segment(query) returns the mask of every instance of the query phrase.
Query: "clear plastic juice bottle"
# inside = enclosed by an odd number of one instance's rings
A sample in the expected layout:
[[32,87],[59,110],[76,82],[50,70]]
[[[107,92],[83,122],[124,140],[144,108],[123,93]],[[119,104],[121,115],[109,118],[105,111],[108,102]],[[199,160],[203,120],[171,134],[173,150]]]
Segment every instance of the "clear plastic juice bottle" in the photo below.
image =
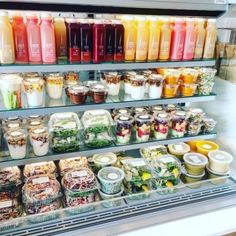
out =
[[215,51],[215,46],[217,38],[216,20],[217,19],[208,19],[207,23],[206,34],[205,44],[204,49],[203,58],[206,59],[212,59],[214,57]]
[[115,30],[114,26],[110,20],[106,20],[105,25],[106,44],[106,50],[105,48],[106,54],[106,62],[113,62],[114,58],[114,50],[115,34]]
[[170,59],[173,60],[181,60],[183,56],[184,45],[185,41],[186,31],[185,32],[184,20],[181,18],[176,18],[175,21],[172,32],[172,37],[171,48]]
[[15,59],[16,63],[19,63],[24,64],[29,62],[28,49],[27,37],[26,26],[23,20],[23,17],[19,14],[17,14],[13,16],[12,26],[13,30],[15,47]]
[[148,47],[149,37],[149,33],[148,22],[146,19],[146,17],[140,16],[138,17],[136,17],[136,23],[137,31],[136,29],[137,34],[136,45],[136,53],[135,60],[138,61],[146,61],[147,57]]
[[12,26],[9,21],[9,18],[7,12],[0,12],[0,63],[3,64],[11,64],[15,62],[15,58],[14,43]]
[[115,34],[114,51],[114,62],[122,62],[124,58],[124,27],[121,23],[121,21],[117,20],[113,20],[112,23],[114,24]]
[[65,23],[64,18],[60,17],[57,17],[55,18],[54,19],[55,39],[56,41],[56,52],[57,62],[62,64],[66,63],[68,58],[67,49],[67,34],[66,27]]
[[131,16],[123,16],[122,18],[122,22],[124,26],[125,30],[124,43],[124,60],[127,61],[134,61],[135,57],[136,43],[136,30],[134,18]]
[[52,64],[56,63],[56,48],[55,37],[54,26],[53,24],[51,15],[48,13],[42,13],[41,16],[40,33],[41,37],[42,57],[43,63],[48,64]]
[[206,35],[206,31],[204,26],[205,22],[206,21],[202,18],[198,18],[196,21],[197,36],[196,41],[194,56],[194,59],[200,59],[202,58],[204,45]]
[[161,31],[160,26],[160,22],[157,17],[150,17],[149,20],[149,35],[148,52],[148,61],[154,61],[158,59],[159,48],[160,40]]
[[41,43],[40,30],[39,23],[37,15],[31,13],[27,15],[27,19],[26,26],[28,43],[29,61],[30,63],[35,64],[41,63],[42,61]]
[[170,55],[171,37],[172,31],[170,26],[170,22],[168,18],[162,18],[161,21],[161,33],[160,46],[159,59],[162,60],[168,60]]
[[194,23],[194,19],[192,18],[186,18],[186,34],[184,46],[183,56],[183,60],[192,60],[194,56],[195,46],[196,40],[196,36],[197,34],[196,29]]

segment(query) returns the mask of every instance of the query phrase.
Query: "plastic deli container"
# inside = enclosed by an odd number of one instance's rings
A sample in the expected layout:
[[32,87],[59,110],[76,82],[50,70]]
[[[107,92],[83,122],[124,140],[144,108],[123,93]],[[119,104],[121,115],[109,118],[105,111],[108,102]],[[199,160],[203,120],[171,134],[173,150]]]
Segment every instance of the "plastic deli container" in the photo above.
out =
[[60,99],[62,95],[63,88],[63,84],[64,78],[63,74],[59,73],[50,73],[45,75],[46,85],[46,89],[48,94],[50,98],[55,99]]
[[152,70],[145,70],[140,73],[145,77],[145,93],[148,94],[149,92],[149,85],[148,81],[149,75],[150,77],[153,73]]
[[203,117],[202,122],[201,132],[204,133],[211,133],[214,129],[217,123],[213,118],[207,117]]
[[205,169],[201,175],[192,175],[183,170],[183,182],[190,185],[186,186],[193,189],[200,188],[202,183],[201,182],[201,181],[205,175]]
[[40,77],[34,77],[32,78],[28,78],[24,79],[23,84],[24,92],[26,97],[27,103],[29,107],[35,107],[42,106],[44,102],[44,80]]
[[168,147],[169,153],[174,155],[180,159],[181,161],[182,159],[184,154],[188,153],[189,151],[190,153],[190,146],[188,144],[184,143],[177,143],[175,144],[169,144]]
[[179,84],[165,84],[164,82],[163,91],[163,97],[166,98],[171,98],[176,97],[179,86]]
[[164,106],[164,111],[165,109],[166,113],[175,114],[176,112],[181,110],[181,107],[177,105],[173,104],[166,104],[168,105]]
[[135,118],[135,125],[136,141],[139,142],[147,142],[149,140],[151,131],[152,121],[152,116],[148,114],[145,114],[141,115],[136,115]]
[[198,70],[190,68],[184,68],[181,72],[180,80],[184,83],[189,84],[195,83],[197,81],[198,75],[199,74]]
[[70,158],[63,160],[61,160],[59,161],[59,165],[60,175],[63,176],[68,172],[74,170],[75,170],[82,167],[88,167],[88,161],[86,157],[82,156],[80,157]]
[[115,164],[117,160],[117,156],[113,153],[109,152],[111,153],[95,154],[93,157],[93,162],[95,163],[96,167],[101,168],[108,166],[111,166]]
[[179,82],[180,74],[181,74],[179,70],[175,69],[166,69],[162,72],[164,72],[164,79],[165,83],[170,84],[177,84]]
[[200,140],[194,140],[186,142],[190,147],[190,148],[192,152],[196,152],[197,150],[196,144],[198,141],[202,141]]
[[186,131],[188,135],[197,135],[199,134],[201,130],[203,117],[204,113],[202,109],[198,108],[190,108],[187,112],[187,124]]
[[201,154],[197,153],[186,153],[183,157],[185,168],[187,172],[191,175],[202,175],[204,172],[205,166],[207,165],[208,161],[207,157]]
[[150,98],[158,99],[159,98],[162,96],[163,79],[164,78],[160,75],[156,74],[151,74],[148,78],[148,82],[147,80],[148,86],[148,93]]
[[145,88],[145,77],[142,75],[136,75],[135,77],[131,77],[130,80],[131,98],[135,100],[140,100],[144,98]]
[[0,168],[0,186],[2,187],[16,185],[20,183],[21,183],[21,173],[20,169],[16,166],[12,167],[10,167]]
[[210,151],[218,150],[219,148],[219,147],[215,142],[209,141],[199,141],[196,143],[197,151],[198,152],[202,154],[207,156]]
[[46,128],[39,128],[32,130],[32,131],[30,135],[31,137],[31,142],[33,149],[35,155],[38,156],[43,156],[47,154],[49,150],[49,134]]
[[17,130],[15,131],[9,131],[7,134],[7,141],[10,155],[12,159],[20,159],[25,158],[26,154],[26,145],[27,143],[26,136],[21,130]]
[[157,140],[162,140],[167,138],[169,130],[169,117],[167,113],[160,113],[156,115],[154,115],[154,123],[153,128],[154,138]]
[[111,127],[113,124],[113,120],[109,112],[105,110],[89,110],[84,113],[82,117],[82,123],[84,127],[84,141],[86,146],[96,148],[108,146],[112,144],[113,138]]
[[164,155],[168,154],[167,149],[164,145],[156,145],[158,146],[153,146],[146,148],[140,149],[140,152],[141,156],[149,161],[153,161],[152,160],[160,157]]
[[68,92],[70,100],[73,104],[84,104],[86,102],[87,96],[89,92],[89,90],[86,86],[78,85],[73,85],[68,88]]
[[118,95],[120,90],[120,86],[121,74],[118,74],[118,72],[108,72],[106,73],[107,72],[103,73],[103,78],[106,85],[108,89],[108,95],[115,96],[117,96]]
[[21,86],[23,78],[18,74],[4,74],[0,75],[0,88],[3,99],[3,103],[5,108],[8,109],[13,109],[20,108],[22,107],[21,94]]
[[188,84],[184,83],[180,85],[180,95],[185,96],[183,97],[192,96],[196,93],[197,85],[198,84]]
[[164,110],[163,106],[157,105],[159,106],[153,106],[151,109],[153,115],[157,115],[157,114],[165,112],[164,111]]
[[56,176],[57,172],[57,170],[56,166],[53,161],[49,161],[47,162],[34,163],[30,164],[24,166],[23,174],[25,178],[30,178],[28,177],[34,176],[46,174],[47,175],[52,175]]
[[208,153],[209,161],[209,169],[213,171],[213,172],[217,172],[220,174],[224,174],[228,172],[229,172],[230,168],[230,164],[231,164],[233,160],[233,156],[230,154],[226,152],[219,150],[214,150],[216,151],[211,151]]
[[209,178],[211,183],[216,185],[218,184],[222,184],[226,183],[227,179],[228,179],[227,177],[229,176],[229,172],[224,173],[224,174],[217,172],[214,171],[209,168],[208,165],[206,167],[208,175],[208,179]]
[[118,144],[127,144],[129,143],[131,139],[132,129],[133,122],[134,120],[132,116],[126,115],[119,115],[114,118],[116,125],[116,139]]
[[131,94],[131,78],[133,78],[138,74],[134,71],[129,71],[125,73],[124,80],[124,90],[126,94]]
[[131,115],[132,114],[132,110],[128,108],[122,108],[120,109],[114,109],[112,112],[112,116],[113,118],[120,115],[126,115],[124,116],[128,115]]
[[172,115],[171,122],[170,133],[173,138],[177,138],[184,137],[184,135],[186,131],[186,113],[182,111],[177,111]]
[[133,108],[133,115],[149,114],[147,113],[149,113],[149,109],[146,107],[137,107]]
[[99,171],[97,176],[101,184],[101,191],[107,194],[115,194],[121,192],[122,185],[122,181],[123,181],[125,175],[123,171],[119,168],[115,167],[105,167],[100,170]]
[[90,87],[90,94],[94,103],[104,103],[106,100],[108,94],[108,90],[107,86],[100,84],[95,84]]

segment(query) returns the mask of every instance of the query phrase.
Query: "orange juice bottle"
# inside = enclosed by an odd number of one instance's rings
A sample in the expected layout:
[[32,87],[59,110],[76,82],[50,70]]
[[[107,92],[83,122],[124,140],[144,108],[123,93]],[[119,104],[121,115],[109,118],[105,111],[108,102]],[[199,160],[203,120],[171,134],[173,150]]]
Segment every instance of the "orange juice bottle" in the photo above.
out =
[[194,59],[198,59],[202,58],[203,51],[205,39],[206,33],[205,26],[204,28],[205,20],[202,18],[198,18],[196,22],[197,36],[195,48],[194,55]]
[[12,25],[10,24],[8,14],[7,12],[0,12],[0,63],[3,64],[11,64],[15,62],[15,61],[14,40],[13,35]]
[[136,55],[135,60],[138,61],[146,61],[147,57],[148,46],[149,38],[149,33],[148,22],[146,19],[146,17],[141,16],[137,16],[139,17],[136,17],[136,30],[137,34],[136,45]]
[[131,16],[123,16],[122,18],[122,22],[124,26],[125,30],[124,43],[124,60],[127,61],[134,61],[135,57],[136,43],[136,30],[134,18]]
[[206,36],[204,49],[203,58],[206,59],[212,59],[214,57],[215,47],[217,36],[216,24],[216,20],[214,19],[208,19],[206,31]]
[[168,18],[162,18],[161,21],[162,24],[161,29],[160,47],[159,58],[161,60],[168,60],[170,55],[171,37],[171,35],[172,31],[170,26],[170,22]]
[[149,20],[149,36],[148,53],[148,60],[150,61],[154,61],[158,59],[159,48],[160,40],[161,29],[160,28],[160,22],[159,22],[157,17],[150,17]]

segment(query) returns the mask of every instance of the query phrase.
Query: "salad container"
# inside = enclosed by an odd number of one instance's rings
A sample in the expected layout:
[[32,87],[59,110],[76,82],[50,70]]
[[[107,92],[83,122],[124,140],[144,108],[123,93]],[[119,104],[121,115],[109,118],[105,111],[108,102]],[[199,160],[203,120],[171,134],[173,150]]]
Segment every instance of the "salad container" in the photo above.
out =
[[40,77],[33,77],[29,78],[25,78],[23,82],[23,85],[24,91],[28,106],[31,107],[38,107],[43,105],[44,101],[44,80]]
[[167,149],[164,145],[156,145],[158,146],[153,146],[141,149],[140,148],[140,152],[141,156],[150,162],[154,159],[158,158],[164,155],[168,154]]
[[20,108],[22,107],[21,92],[21,85],[23,78],[18,74],[3,74],[1,75],[0,76],[0,88],[3,99],[4,107],[7,109],[13,109]]
[[136,100],[140,100],[144,98],[145,84],[145,77],[142,75],[135,75],[135,77],[131,77],[130,80],[130,90],[131,88],[130,94],[132,99]]
[[49,150],[49,134],[46,128],[37,128],[33,130],[32,131],[30,135],[31,135],[31,142],[33,149],[34,154],[37,156],[43,156],[47,154]]
[[226,177],[229,177],[229,172],[224,173],[224,174],[217,172],[214,171],[210,169],[208,165],[206,166],[208,177],[209,178],[211,183],[215,185],[219,184],[223,184],[226,183],[226,182],[228,178]]
[[205,117],[203,117],[202,122],[201,132],[204,133],[209,133],[213,132],[215,127],[217,123],[213,118]]
[[184,154],[185,154],[189,152],[190,152],[190,146],[188,144],[184,143],[177,143],[175,144],[169,144],[168,147],[169,153],[176,156],[177,157],[181,160],[182,160]]
[[182,111],[178,111],[174,113],[171,118],[170,134],[173,138],[177,138],[184,137],[184,135],[186,131],[186,113]]
[[148,82],[148,93],[150,98],[152,98],[157,99],[161,97],[162,93],[162,89],[163,77],[161,75],[155,74],[151,74],[148,79],[147,84]]
[[97,176],[100,182],[101,186],[101,191],[106,194],[116,194],[122,191],[122,182],[124,178],[125,174],[124,173],[120,168],[114,167],[105,167],[100,170],[99,171]]
[[12,159],[20,159],[25,158],[26,154],[26,142],[27,144],[26,136],[21,130],[17,130],[15,131],[9,131],[7,134],[7,141],[10,155]]
[[78,157],[72,158],[70,158],[62,160],[59,161],[59,164],[60,176],[64,176],[67,172],[78,169],[82,167],[88,167],[88,161],[86,157],[82,156]]
[[134,71],[129,71],[125,73],[124,80],[124,90],[126,94],[131,94],[131,78],[133,78],[138,74]]
[[204,170],[208,162],[208,161],[207,157],[201,154],[197,153],[193,153],[189,152],[191,153],[187,153],[183,155],[184,164],[185,168],[188,174],[193,175],[197,175],[195,176],[202,175],[204,172]]
[[47,162],[43,162],[28,164],[24,166],[23,174],[25,178],[30,178],[31,176],[44,175],[51,175],[56,176],[57,172],[57,170],[56,166],[53,161],[49,161]]
[[21,182],[21,172],[19,168],[20,167],[14,166],[12,167],[10,167],[0,168],[0,184],[1,188],[11,186],[19,185]]
[[153,129],[154,137],[157,140],[162,140],[167,138],[169,130],[169,118],[167,113],[160,113],[156,115],[154,115]]
[[105,78],[103,78],[105,81],[105,85],[107,86],[108,90],[108,95],[114,96],[118,96],[120,90],[120,86],[121,82],[120,83],[121,78],[121,74],[118,74],[118,72],[106,72],[108,73],[103,73],[103,77]]
[[50,98],[55,99],[60,99],[62,95],[63,88],[63,84],[64,78],[63,74],[57,73],[52,73],[45,75],[46,85],[46,89],[48,94]]
[[216,151],[211,151],[208,153],[209,161],[209,169],[220,174],[224,174],[228,172],[229,172],[230,168],[230,164],[231,164],[233,160],[233,156],[230,154],[226,152],[219,150],[214,150]]
[[94,103],[104,103],[106,100],[108,94],[108,90],[107,86],[100,84],[95,84],[90,87],[90,94]]
[[151,131],[152,121],[152,116],[148,114],[145,114],[141,115],[136,115],[135,118],[135,125],[136,141],[139,142],[147,142],[149,140]]
[[73,104],[84,104],[86,102],[87,96],[89,92],[89,90],[86,86],[78,85],[73,85],[68,88],[68,92],[70,100]]
[[119,115],[114,118],[114,119],[116,123],[116,136],[117,144],[127,144],[130,142],[131,138],[133,122],[134,120],[132,116],[128,115]]
[[110,152],[110,153],[95,154],[93,157],[93,161],[96,167],[100,169],[104,167],[111,166],[115,164],[117,160],[117,158],[116,154]]
[[197,152],[202,154],[206,156],[207,156],[210,151],[218,150],[219,149],[219,145],[218,145],[214,142],[210,141],[207,141],[203,140],[205,141],[198,141],[196,144]]
[[164,83],[163,90],[163,97],[166,98],[171,98],[176,97],[179,86],[179,84],[168,84]]

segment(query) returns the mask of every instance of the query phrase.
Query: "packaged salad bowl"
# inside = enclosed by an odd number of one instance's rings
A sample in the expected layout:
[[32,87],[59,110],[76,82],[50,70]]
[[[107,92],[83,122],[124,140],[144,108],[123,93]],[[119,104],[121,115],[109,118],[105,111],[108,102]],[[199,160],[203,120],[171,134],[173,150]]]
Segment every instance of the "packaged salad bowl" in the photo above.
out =
[[168,154],[167,148],[163,145],[156,145],[158,146],[153,146],[141,149],[140,148],[140,152],[141,156],[150,162],[154,159],[158,158],[164,155]]

